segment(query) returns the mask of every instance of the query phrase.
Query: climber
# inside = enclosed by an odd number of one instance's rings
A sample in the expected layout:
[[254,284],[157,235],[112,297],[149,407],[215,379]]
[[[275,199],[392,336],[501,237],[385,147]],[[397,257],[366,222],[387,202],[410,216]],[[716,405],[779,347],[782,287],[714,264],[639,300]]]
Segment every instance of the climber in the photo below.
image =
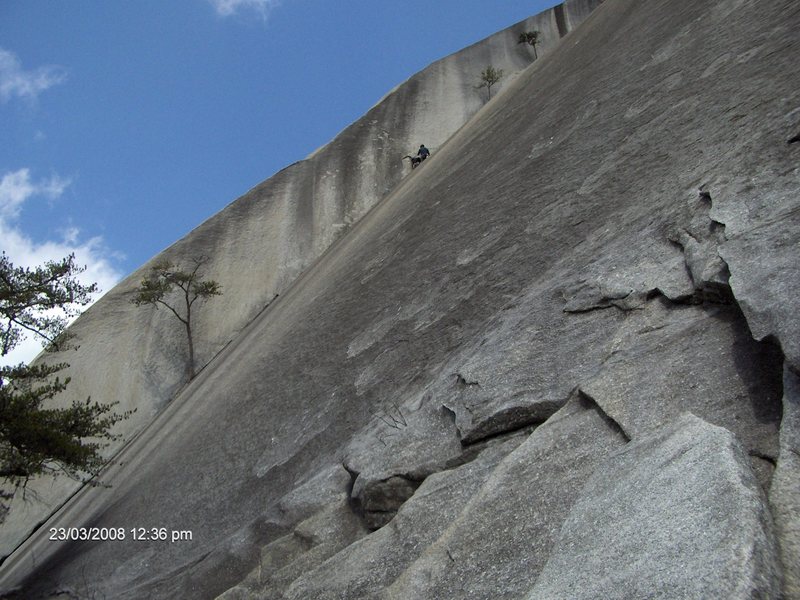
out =
[[412,170],[421,164],[421,162],[427,158],[430,154],[430,151],[423,144],[418,151],[416,156],[412,156],[408,155],[404,156],[403,159],[409,159],[411,163]]

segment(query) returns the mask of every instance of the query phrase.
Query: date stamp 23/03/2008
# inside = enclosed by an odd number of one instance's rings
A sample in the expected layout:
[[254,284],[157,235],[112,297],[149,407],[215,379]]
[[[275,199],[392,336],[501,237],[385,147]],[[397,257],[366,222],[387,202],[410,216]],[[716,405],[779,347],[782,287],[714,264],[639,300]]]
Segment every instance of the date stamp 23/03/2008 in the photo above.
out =
[[192,530],[180,530],[163,527],[50,527],[49,531],[49,541],[122,541],[126,540],[139,541],[157,541],[174,543],[192,541],[193,535]]

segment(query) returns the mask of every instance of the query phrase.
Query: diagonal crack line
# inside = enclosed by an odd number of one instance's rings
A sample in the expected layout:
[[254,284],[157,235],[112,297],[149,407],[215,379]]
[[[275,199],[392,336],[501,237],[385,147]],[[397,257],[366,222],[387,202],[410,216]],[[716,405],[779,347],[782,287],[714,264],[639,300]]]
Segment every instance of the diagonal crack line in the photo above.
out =
[[632,438],[619,422],[610,415],[600,404],[597,400],[580,388],[578,388],[579,397],[586,403],[591,406],[594,407],[611,429],[617,432],[622,436],[626,443],[630,442]]

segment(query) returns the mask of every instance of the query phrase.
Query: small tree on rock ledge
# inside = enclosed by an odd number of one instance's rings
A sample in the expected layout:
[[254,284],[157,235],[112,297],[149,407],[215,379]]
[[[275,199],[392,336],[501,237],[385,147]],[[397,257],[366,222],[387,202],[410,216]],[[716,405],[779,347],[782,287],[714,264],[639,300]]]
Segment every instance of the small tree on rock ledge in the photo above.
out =
[[200,269],[208,260],[207,256],[192,260],[193,266],[191,270],[186,271],[166,260],[161,260],[152,266],[149,274],[141,283],[132,302],[138,306],[149,304],[157,308],[161,305],[167,308],[184,326],[187,338],[188,350],[187,374],[190,380],[195,377],[195,366],[192,324],[192,310],[197,301],[203,301],[213,296],[222,294],[220,284],[212,280],[205,281],[201,278]]
[[487,88],[487,101],[491,99],[491,88],[500,81],[504,74],[503,69],[496,69],[490,65],[480,73],[480,83],[477,87],[477,89]]
[[540,35],[539,31],[528,31],[520,34],[518,40],[518,44],[522,44],[525,43],[533,47],[534,53],[534,58],[538,60],[538,53],[536,47],[539,42]]

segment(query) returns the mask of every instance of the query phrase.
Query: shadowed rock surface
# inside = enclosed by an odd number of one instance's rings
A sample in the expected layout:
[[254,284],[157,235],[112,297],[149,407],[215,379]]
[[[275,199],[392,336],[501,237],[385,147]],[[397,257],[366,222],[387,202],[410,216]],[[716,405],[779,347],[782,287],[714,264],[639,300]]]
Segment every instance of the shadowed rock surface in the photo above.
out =
[[[3,566],[3,586],[22,585],[21,598],[48,597],[54,593],[117,598],[377,598],[381,599],[643,597],[799,598],[798,513],[798,241],[800,237],[800,145],[785,143],[800,125],[799,9],[792,0],[605,1],[557,46],[518,75],[425,163],[368,211],[253,321],[242,316],[241,333],[119,454],[107,477],[111,489],[84,489],[53,519],[53,526],[154,527],[193,531],[191,542],[49,542],[45,531],[30,538]],[[179,256],[201,240],[225,255],[230,232],[256,218],[265,240],[277,221],[240,200],[170,250]],[[569,7],[551,13],[556,32],[572,19]],[[114,316],[96,307],[82,322]],[[225,301],[240,311],[238,293]]]

